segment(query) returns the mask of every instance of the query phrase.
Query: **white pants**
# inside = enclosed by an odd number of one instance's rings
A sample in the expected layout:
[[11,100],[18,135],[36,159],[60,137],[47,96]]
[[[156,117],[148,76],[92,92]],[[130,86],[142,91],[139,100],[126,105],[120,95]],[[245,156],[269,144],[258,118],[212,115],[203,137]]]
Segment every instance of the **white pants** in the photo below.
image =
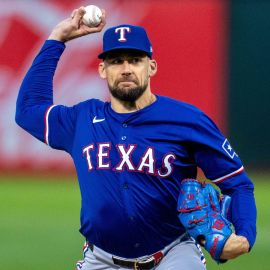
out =
[[[189,239],[181,242],[180,243],[176,241],[174,245],[169,245],[169,249],[165,248],[164,257],[157,266],[151,270],[206,270],[206,264],[204,256],[200,248],[193,239]],[[93,252],[85,245],[84,254],[84,260],[77,263],[76,268],[78,270],[111,270],[115,269],[122,270],[127,270],[128,268],[121,267],[114,264],[112,258],[113,255],[106,252],[96,247],[95,246]]]

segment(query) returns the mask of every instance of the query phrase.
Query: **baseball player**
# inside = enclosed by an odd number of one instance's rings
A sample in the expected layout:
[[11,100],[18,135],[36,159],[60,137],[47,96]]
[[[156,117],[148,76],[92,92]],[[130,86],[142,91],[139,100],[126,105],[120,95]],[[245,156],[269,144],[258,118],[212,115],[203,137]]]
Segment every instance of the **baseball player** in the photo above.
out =
[[[80,231],[86,240],[83,260],[77,263],[76,269],[86,270],[109,269],[155,269],[159,270],[198,269],[206,269],[205,260],[198,243],[204,246],[214,259],[220,263],[250,251],[256,239],[256,211],[252,182],[248,177],[238,156],[216,126],[203,112],[191,105],[166,97],[153,94],[150,85],[150,81],[157,71],[157,63],[152,57],[152,48],[146,31],[141,27],[126,24],[113,27],[106,30],[103,37],[103,51],[98,56],[101,60],[99,67],[100,77],[107,81],[110,97],[110,103],[91,98],[72,107],[53,104],[53,79],[57,64],[69,40],[89,34],[100,32],[105,27],[105,11],[103,11],[102,22],[96,27],[88,27],[81,22],[85,11],[82,7],[73,11],[71,17],[63,21],[55,27],[33,62],[22,83],[17,101],[16,114],[16,122],[23,128],[38,139],[53,148],[63,150],[70,154],[76,167],[81,194],[81,226]],[[231,201],[225,212],[221,214],[222,203],[217,192],[209,186],[196,181],[197,166],[201,168],[207,177],[221,189],[222,193],[230,196]],[[231,222],[235,228],[232,232]]]

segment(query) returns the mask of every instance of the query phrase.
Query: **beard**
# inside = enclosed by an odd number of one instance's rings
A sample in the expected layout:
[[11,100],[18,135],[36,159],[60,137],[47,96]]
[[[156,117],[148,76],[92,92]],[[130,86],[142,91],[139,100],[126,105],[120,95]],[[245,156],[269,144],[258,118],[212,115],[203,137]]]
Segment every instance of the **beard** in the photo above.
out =
[[148,86],[148,82],[144,82],[144,84],[140,86],[130,87],[132,88],[120,87],[118,85],[119,81],[112,85],[114,86],[108,85],[108,87],[112,96],[121,101],[129,102],[133,103],[134,102],[143,95]]

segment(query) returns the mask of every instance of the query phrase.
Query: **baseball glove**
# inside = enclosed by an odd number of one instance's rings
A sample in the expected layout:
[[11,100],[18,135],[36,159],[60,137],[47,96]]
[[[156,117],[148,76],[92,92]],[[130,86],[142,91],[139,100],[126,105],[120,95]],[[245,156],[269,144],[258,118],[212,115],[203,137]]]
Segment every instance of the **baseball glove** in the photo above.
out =
[[192,237],[207,250],[215,261],[219,263],[223,263],[227,261],[220,258],[223,248],[227,240],[232,233],[232,224],[228,221],[224,215],[227,215],[228,209],[230,202],[230,197],[226,196],[223,200],[219,192],[209,184],[201,183],[195,179],[186,179],[182,181],[180,193],[178,200],[179,219],[190,235]]

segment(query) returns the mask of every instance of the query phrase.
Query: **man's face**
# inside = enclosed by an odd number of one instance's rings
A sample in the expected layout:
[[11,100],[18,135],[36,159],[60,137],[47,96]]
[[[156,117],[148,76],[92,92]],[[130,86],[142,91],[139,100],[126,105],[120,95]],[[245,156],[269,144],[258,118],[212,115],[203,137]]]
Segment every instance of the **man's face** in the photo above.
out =
[[149,78],[151,75],[151,60],[143,52],[131,50],[123,50],[109,53],[101,64],[102,68],[102,77],[106,79],[107,81],[110,92],[113,96],[119,100],[123,101],[134,102],[144,93],[147,88],[149,84]]

